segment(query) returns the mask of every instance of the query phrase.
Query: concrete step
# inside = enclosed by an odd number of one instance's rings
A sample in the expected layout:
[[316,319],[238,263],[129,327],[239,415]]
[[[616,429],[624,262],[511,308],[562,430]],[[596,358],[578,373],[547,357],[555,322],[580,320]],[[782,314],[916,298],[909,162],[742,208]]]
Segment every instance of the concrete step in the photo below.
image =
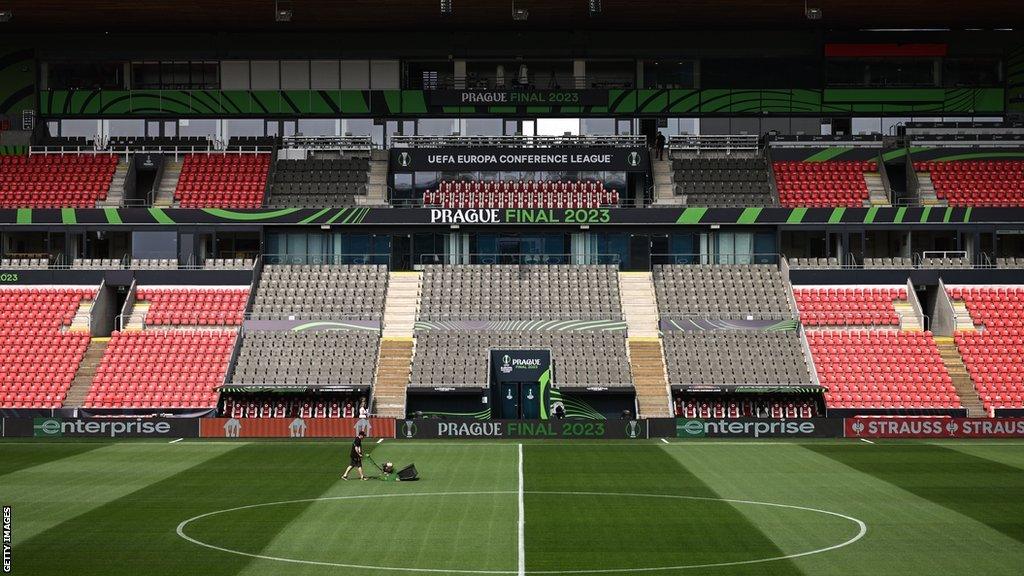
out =
[[984,409],[983,403],[979,395],[952,337],[938,337],[934,338],[944,364],[959,397],[962,405],[968,412],[968,416],[975,417],[984,417],[988,416]]
[[373,405],[371,411],[378,416],[382,417],[405,418],[406,392],[410,377],[415,343],[412,337],[402,338],[384,337],[381,341],[379,350],[373,394]]
[[65,408],[77,408],[82,406],[92,386],[94,377],[109,342],[109,338],[92,338],[80,364],[63,403]]
[[671,400],[661,339],[657,337],[649,338],[630,337],[627,342],[630,367],[637,398],[638,418],[671,417]]

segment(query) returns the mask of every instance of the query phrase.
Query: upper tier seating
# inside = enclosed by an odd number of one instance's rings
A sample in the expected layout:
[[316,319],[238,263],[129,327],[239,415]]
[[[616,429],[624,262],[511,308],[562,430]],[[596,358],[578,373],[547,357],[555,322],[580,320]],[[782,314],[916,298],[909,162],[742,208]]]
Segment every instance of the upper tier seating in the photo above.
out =
[[812,400],[746,400],[732,399],[724,400],[705,397],[701,398],[675,398],[673,405],[675,417],[686,418],[771,418],[777,419],[788,418],[811,418],[820,416],[817,404]]
[[420,307],[420,320],[621,320],[621,308],[616,267],[603,265],[429,265],[424,268],[423,289]]
[[148,302],[150,305],[145,317],[146,325],[213,326],[240,325],[244,321],[245,308],[249,293],[247,288],[226,288],[214,289],[192,288],[183,289],[173,288],[138,288],[137,296],[138,302]]
[[236,384],[289,384],[370,386],[374,380],[379,340],[378,332],[329,330],[306,332],[276,331],[245,331],[232,382]]
[[665,360],[670,384],[675,385],[704,384],[711,385],[786,385],[807,386],[812,383],[804,357],[799,335],[796,331],[763,332],[750,330],[696,331],[669,330],[664,333]]
[[887,287],[883,288],[869,287],[821,287],[811,288],[795,287],[793,291],[802,322],[807,326],[859,326],[863,325],[900,326],[900,317],[892,303],[897,300],[907,301],[907,292],[906,288]]
[[767,162],[763,156],[751,158],[682,158],[673,160],[672,167],[674,172],[675,192],[686,197],[686,204],[693,206],[728,207],[771,206],[773,201]]
[[892,258],[886,257],[865,257],[863,263],[863,268],[868,269],[901,268],[909,269],[914,267],[912,258],[908,257],[896,257]]
[[1005,207],[1015,207],[1024,206],[1024,161],[1018,160],[994,161],[953,161],[945,162],[937,161],[915,162],[914,166],[915,172],[929,172],[937,198],[946,200],[950,206]]
[[0,385],[0,408],[60,408],[89,344],[90,336],[87,331],[61,331],[70,325],[82,300],[91,300],[96,292],[96,288],[23,288],[0,288]]
[[229,151],[234,150],[252,150],[257,147],[264,147],[269,148],[279,145],[280,139],[276,136],[244,136],[242,137],[230,137],[228,143],[227,148]]
[[946,289],[952,299],[964,301],[972,321],[985,329],[978,331],[958,331],[955,335],[955,342],[986,410],[993,408],[1024,408],[1024,286],[976,287],[951,286]]
[[158,148],[165,149],[172,149],[207,150],[213,148],[213,141],[209,138],[204,136],[190,137],[181,136],[177,137],[157,136],[115,136],[109,138],[107,145],[111,148],[148,149]]
[[258,286],[252,313],[252,319],[280,319],[292,317],[310,320],[381,320],[388,279],[387,267],[382,265],[265,265]]
[[185,208],[215,207],[220,208],[258,208],[262,206],[270,160],[270,154],[195,154],[185,156],[174,197]]
[[658,265],[653,267],[653,277],[660,315],[665,318],[677,318],[698,317],[709,319],[743,319],[750,316],[754,319],[787,319],[795,316],[788,297],[789,287],[783,279],[780,271],[775,265]]
[[904,332],[892,330],[847,330],[841,331],[820,330],[805,332],[811,350],[821,385],[828,390],[825,395],[827,405],[831,408],[868,408],[913,409],[960,408],[960,401],[932,336],[931,332]]
[[839,259],[834,257],[824,258],[806,258],[798,257],[788,259],[788,264],[791,269],[810,269],[833,268],[840,268],[840,264]]
[[211,408],[216,406],[218,397],[217,387],[223,384],[236,338],[236,330],[146,330],[129,332],[113,332],[84,404],[88,408]]
[[549,181],[484,182],[442,181],[436,191],[425,191],[423,199],[424,205],[452,208],[592,208],[617,205],[619,201],[619,191],[605,188],[602,182],[590,181],[583,182]]
[[365,196],[370,166],[368,158],[349,158],[345,159],[325,159],[279,160],[276,164],[267,205],[271,207],[327,207],[356,205],[356,196]]
[[83,154],[79,155],[64,155],[0,156],[0,208],[93,208],[99,200],[105,199],[117,166],[117,157],[110,155]]
[[560,387],[615,386],[632,387],[626,345],[625,332],[579,332],[535,331],[502,332],[486,331],[460,331],[442,332],[427,331],[418,333],[410,387],[487,387],[490,379],[487,373],[490,348],[550,348],[554,370],[553,381]]
[[12,270],[27,269],[47,269],[49,266],[49,258],[2,258],[0,261],[0,269],[8,269]]
[[788,207],[863,207],[869,198],[869,193],[864,173],[877,171],[876,162],[854,161],[830,161],[824,162],[782,161],[774,163],[775,176],[781,205]]

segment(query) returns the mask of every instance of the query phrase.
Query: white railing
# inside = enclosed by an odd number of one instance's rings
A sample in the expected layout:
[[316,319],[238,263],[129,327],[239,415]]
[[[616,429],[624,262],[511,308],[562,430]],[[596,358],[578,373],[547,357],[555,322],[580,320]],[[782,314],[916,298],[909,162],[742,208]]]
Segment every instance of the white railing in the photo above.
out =
[[405,136],[397,135],[391,137],[391,148],[431,148],[454,147],[499,147],[522,148],[544,148],[574,146],[598,146],[632,148],[646,146],[646,138],[642,135],[574,135],[552,136],[462,136],[458,135],[444,136]]
[[297,149],[347,151],[362,151],[369,152],[373,146],[371,136],[307,136],[295,135],[282,138],[282,148]]
[[670,156],[674,153],[690,154],[715,153],[756,153],[759,149],[759,137],[755,135],[671,135],[667,144]]

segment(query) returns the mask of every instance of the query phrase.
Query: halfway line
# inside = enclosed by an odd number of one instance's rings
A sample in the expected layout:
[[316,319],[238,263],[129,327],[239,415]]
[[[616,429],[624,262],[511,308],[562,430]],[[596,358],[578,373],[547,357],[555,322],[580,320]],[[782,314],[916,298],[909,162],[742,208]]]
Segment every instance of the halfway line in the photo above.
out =
[[525,538],[524,534],[525,518],[524,495],[523,456],[523,446],[520,442],[518,445],[518,576],[525,576]]

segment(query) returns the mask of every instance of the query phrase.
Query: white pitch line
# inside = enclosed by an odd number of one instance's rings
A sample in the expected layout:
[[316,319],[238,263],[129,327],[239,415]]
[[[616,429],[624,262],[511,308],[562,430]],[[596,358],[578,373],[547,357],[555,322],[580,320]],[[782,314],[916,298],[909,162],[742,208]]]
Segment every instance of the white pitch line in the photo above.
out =
[[376,444],[380,444],[381,443],[384,441],[384,438],[380,438],[376,443]]
[[860,438],[861,441],[866,443],[874,445],[875,444],[874,442],[864,438]]
[[670,444],[670,442],[665,438],[661,438],[661,441],[666,444]]
[[518,445],[518,576],[525,576],[526,572],[525,565],[525,517],[524,494],[523,455],[523,446],[520,442]]
[[183,440],[183,438],[178,438],[178,439],[170,441],[169,444],[171,444],[179,442]]

